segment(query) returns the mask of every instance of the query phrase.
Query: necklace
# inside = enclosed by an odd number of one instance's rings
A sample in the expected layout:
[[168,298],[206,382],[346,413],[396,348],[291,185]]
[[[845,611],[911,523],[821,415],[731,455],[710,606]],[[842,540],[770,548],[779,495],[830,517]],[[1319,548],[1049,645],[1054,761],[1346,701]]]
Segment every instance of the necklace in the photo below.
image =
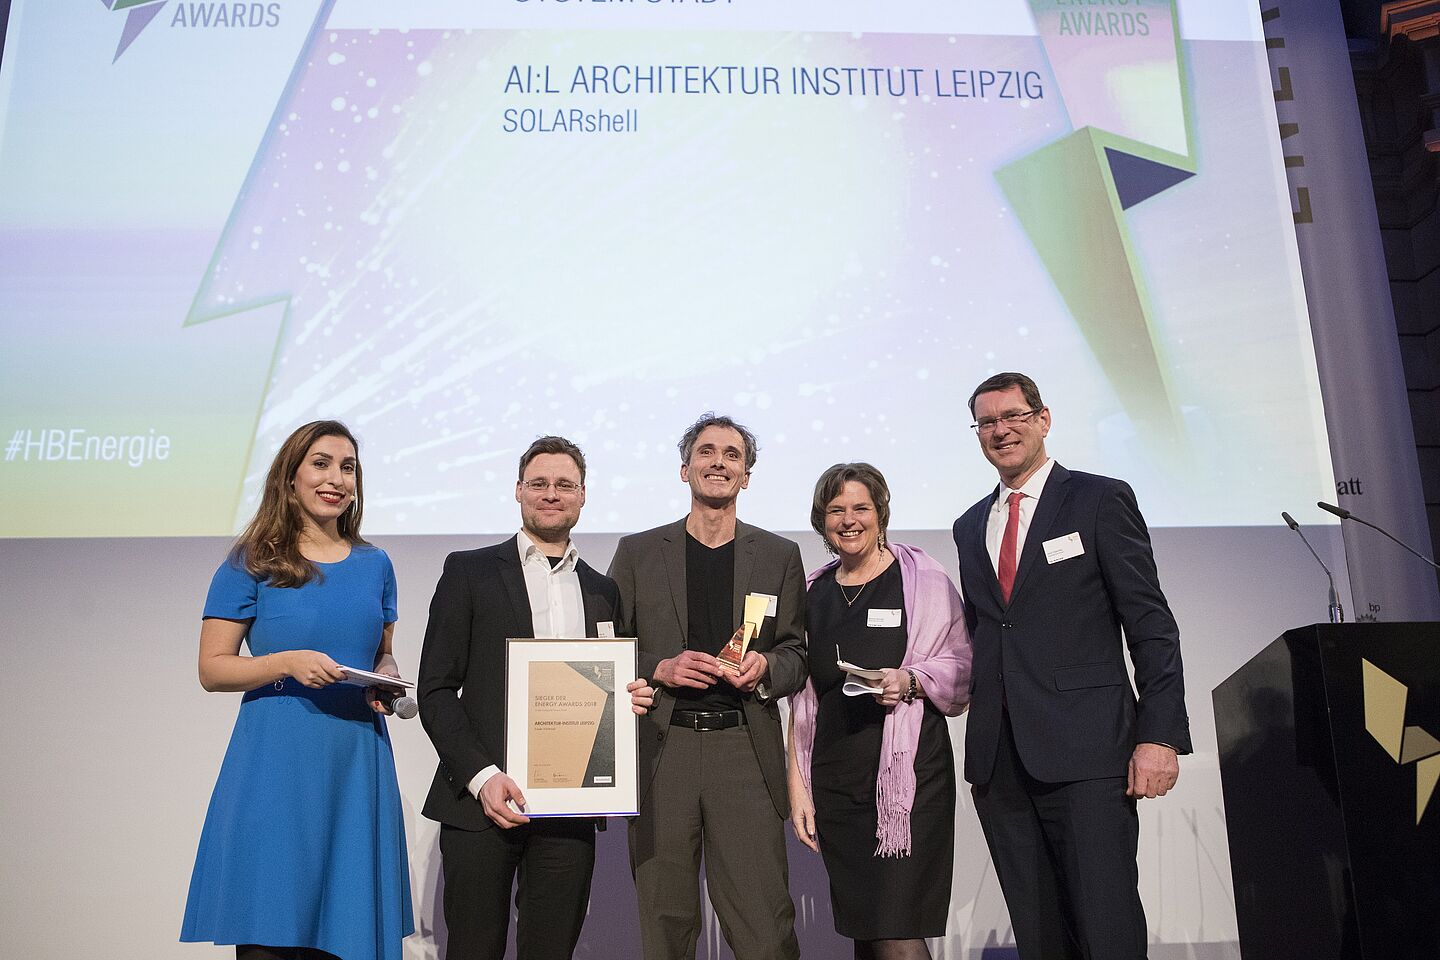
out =
[[[839,577],[839,570],[837,570],[835,581],[840,590],[848,608],[853,606],[868,585],[873,580],[875,575],[873,574],[862,582],[853,597],[846,590],[846,585],[840,582]],[[875,557],[883,563],[884,553],[883,548],[875,552]]]
[[836,582],[848,607],[851,607],[858,598],[870,581],[868,579],[860,585],[856,593],[853,597],[848,594],[844,585],[839,583],[838,578]]

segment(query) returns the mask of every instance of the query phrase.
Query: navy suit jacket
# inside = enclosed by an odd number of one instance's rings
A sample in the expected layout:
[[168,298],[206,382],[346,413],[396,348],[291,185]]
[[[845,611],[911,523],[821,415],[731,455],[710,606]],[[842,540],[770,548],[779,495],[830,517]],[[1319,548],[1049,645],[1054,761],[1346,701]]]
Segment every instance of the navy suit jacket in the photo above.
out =
[[[991,776],[1001,731],[1003,697],[1020,757],[1031,776],[1048,783],[1126,776],[1129,759],[1137,742],[1164,742],[1183,754],[1191,752],[1178,630],[1159,583],[1148,533],[1131,488],[1121,480],[1067,470],[1056,463],[1047,481],[1028,529],[1009,603],[1002,602],[998,580],[985,545],[986,522],[1000,488],[970,508],[954,525],[967,621],[974,647],[971,703],[966,734],[965,778],[972,783],[985,784]],[[1047,564],[1043,543],[1078,532],[1082,554]],[[1122,642],[1128,644],[1136,686],[1132,691],[1124,663]]]
[[[431,604],[419,667],[418,696],[421,720],[441,760],[422,811],[425,817],[468,830],[486,830],[494,825],[467,788],[477,772],[492,764],[505,770],[505,684],[508,638],[534,638],[532,614],[515,536],[502,543],[479,549],[449,554]],[[576,568],[582,596],[586,636],[596,638],[598,621],[618,621],[619,597],[615,584],[581,560]]]

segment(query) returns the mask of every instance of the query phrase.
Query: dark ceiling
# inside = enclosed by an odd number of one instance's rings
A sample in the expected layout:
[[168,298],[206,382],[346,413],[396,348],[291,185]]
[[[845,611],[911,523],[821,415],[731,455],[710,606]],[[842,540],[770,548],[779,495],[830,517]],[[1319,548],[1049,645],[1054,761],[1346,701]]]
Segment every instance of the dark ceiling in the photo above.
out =
[[1384,0],[1338,0],[1344,19],[1346,34],[1350,38],[1378,40],[1380,27],[1380,14]]

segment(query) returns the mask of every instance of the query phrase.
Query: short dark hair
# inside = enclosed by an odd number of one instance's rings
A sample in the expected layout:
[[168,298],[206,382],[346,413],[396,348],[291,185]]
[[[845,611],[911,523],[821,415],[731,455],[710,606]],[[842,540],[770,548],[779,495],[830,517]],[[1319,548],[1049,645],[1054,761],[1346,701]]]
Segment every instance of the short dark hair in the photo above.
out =
[[744,445],[745,468],[747,473],[752,469],[757,460],[758,445],[754,435],[750,430],[727,415],[718,415],[711,411],[707,411],[700,416],[684,433],[677,445],[683,463],[688,464],[695,444],[700,434],[709,427],[718,427],[732,429],[739,433]]
[[571,441],[563,437],[551,435],[538,438],[520,456],[517,482],[523,481],[525,469],[534,458],[543,454],[567,455],[574,461],[579,470],[581,487],[584,485],[586,473],[586,462],[581,449]]
[[983,393],[1007,390],[1012,387],[1019,387],[1029,409],[1037,411],[1045,407],[1038,388],[1032,379],[1025,375],[1017,372],[1002,372],[989,377],[976,387],[969,399],[968,404],[972,417],[974,416],[976,398]]
[[890,492],[883,474],[871,464],[864,462],[836,463],[822,473],[815,486],[810,517],[812,527],[821,537],[830,552],[835,552],[825,535],[825,518],[829,503],[839,496],[846,483],[852,481],[858,482],[865,486],[875,506],[881,544],[885,543],[890,515]]

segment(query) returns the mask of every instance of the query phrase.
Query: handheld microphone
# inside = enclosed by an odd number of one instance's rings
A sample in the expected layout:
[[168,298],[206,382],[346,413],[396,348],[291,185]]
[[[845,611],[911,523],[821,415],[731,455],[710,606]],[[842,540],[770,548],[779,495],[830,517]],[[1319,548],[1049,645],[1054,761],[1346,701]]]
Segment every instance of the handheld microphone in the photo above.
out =
[[1331,572],[1300,529],[1298,523],[1286,512],[1282,511],[1281,515],[1288,527],[1299,535],[1303,542],[1323,569],[1329,581],[1329,615],[1331,623],[1344,623],[1343,611]]
[[410,719],[416,716],[418,712],[418,702],[411,696],[394,691],[382,690],[377,690],[376,699],[392,711],[393,715],[401,719]]
[[1317,502],[1318,507],[1338,517],[1342,520],[1352,520],[1377,531],[1413,555],[1436,569],[1440,569],[1440,564],[1420,553],[1382,528],[1357,516],[1343,508],[1323,502]]

